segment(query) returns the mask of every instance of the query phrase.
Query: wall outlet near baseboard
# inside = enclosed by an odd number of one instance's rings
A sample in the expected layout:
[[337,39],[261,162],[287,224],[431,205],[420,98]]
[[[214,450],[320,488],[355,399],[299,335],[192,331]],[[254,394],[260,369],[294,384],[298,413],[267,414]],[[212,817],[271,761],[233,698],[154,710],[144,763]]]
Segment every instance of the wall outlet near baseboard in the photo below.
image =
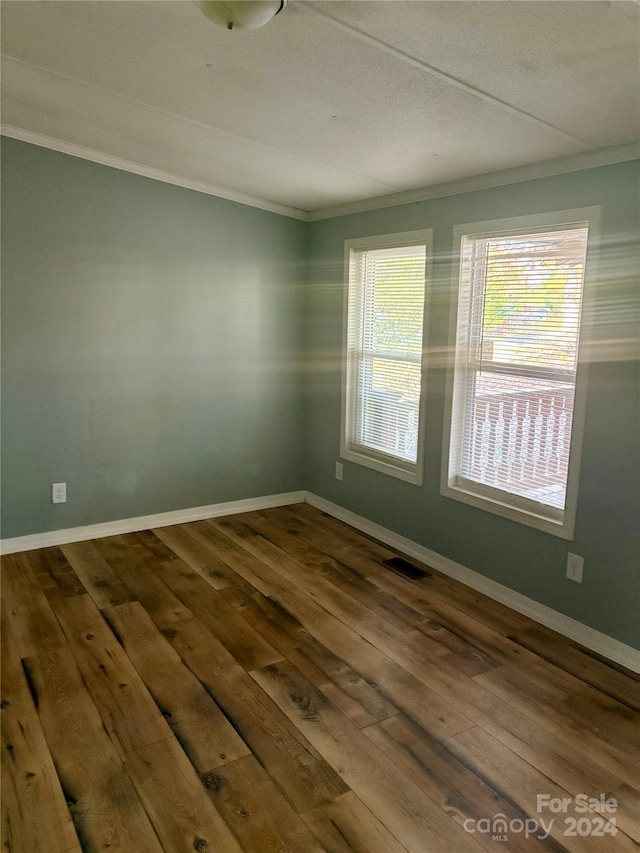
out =
[[53,483],[52,486],[52,503],[56,504],[59,503],[65,503],[67,500],[66,487],[66,483]]
[[342,481],[343,479],[343,464],[340,462],[336,462],[335,465],[335,476],[337,480]]
[[582,583],[583,578],[584,558],[568,552],[566,577],[578,583]]

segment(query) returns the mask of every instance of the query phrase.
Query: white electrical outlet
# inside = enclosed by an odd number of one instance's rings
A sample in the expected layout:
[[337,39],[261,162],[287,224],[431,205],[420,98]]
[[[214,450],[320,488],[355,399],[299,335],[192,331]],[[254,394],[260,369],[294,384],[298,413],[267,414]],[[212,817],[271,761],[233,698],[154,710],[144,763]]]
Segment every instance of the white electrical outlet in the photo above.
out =
[[568,552],[566,577],[578,583],[582,583],[583,578],[584,558]]
[[52,502],[55,504],[60,503],[64,503],[67,501],[66,488],[66,483],[53,483],[52,486]]
[[339,462],[335,462],[335,476],[337,480],[342,481],[343,479],[343,464]]

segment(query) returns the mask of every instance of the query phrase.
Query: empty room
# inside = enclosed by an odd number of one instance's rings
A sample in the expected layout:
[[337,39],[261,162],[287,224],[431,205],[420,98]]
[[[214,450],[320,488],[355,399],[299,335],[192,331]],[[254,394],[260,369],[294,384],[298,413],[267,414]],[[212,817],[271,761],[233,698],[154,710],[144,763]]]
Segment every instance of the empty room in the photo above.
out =
[[1,250],[2,852],[15,853],[640,853],[640,2],[620,0],[2,0]]

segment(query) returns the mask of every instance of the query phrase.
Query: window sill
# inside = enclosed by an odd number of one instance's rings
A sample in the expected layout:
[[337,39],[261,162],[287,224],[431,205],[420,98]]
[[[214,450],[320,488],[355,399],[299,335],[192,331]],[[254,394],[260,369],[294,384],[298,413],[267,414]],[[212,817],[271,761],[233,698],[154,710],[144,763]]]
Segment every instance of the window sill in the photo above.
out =
[[420,486],[424,483],[421,469],[419,465],[403,467],[400,461],[396,464],[392,457],[385,457],[381,455],[367,454],[365,449],[357,451],[353,449],[342,448],[340,456],[344,459],[372,469],[384,474],[397,478],[414,485]]
[[459,486],[443,483],[441,487],[441,494],[446,497],[525,525],[532,527],[566,540],[574,540],[574,520],[569,518],[566,510],[563,519],[555,520],[525,509],[513,506],[495,499],[474,492]]

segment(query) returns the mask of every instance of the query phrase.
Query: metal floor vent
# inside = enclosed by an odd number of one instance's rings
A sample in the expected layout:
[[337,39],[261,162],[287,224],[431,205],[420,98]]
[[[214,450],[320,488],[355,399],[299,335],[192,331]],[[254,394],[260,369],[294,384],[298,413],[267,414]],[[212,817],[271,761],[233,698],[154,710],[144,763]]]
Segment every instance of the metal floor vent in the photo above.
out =
[[389,568],[396,573],[404,577],[415,580],[430,577],[430,574],[414,565],[407,560],[401,557],[396,557],[383,561],[383,565]]

